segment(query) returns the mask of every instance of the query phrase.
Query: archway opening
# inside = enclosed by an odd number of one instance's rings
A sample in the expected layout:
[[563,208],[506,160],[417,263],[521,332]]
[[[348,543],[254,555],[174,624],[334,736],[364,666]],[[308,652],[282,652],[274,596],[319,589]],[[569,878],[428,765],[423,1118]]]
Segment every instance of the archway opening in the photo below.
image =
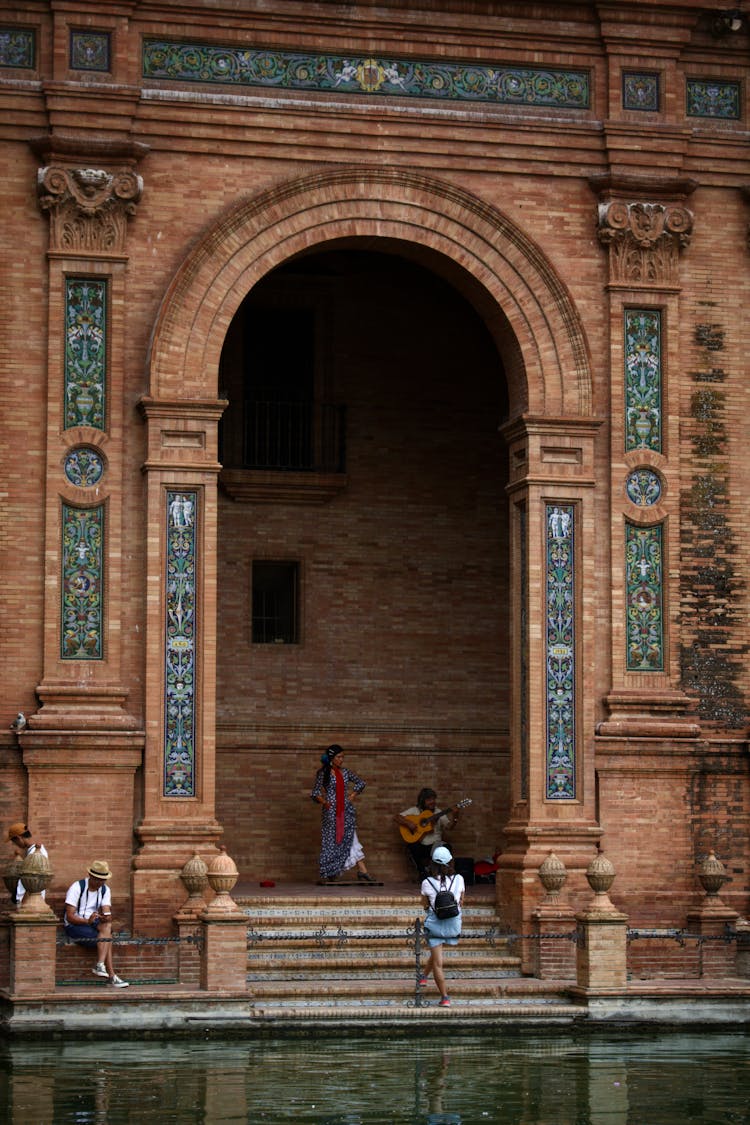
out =
[[453,843],[459,855],[481,857],[494,852],[509,806],[508,735],[510,720],[509,572],[506,451],[497,429],[508,413],[508,382],[498,341],[504,335],[502,320],[466,275],[446,259],[403,243],[354,239],[309,250],[271,271],[246,295],[227,333],[221,360],[221,392],[229,401],[222,425],[218,558],[217,810],[233,855],[249,879],[310,882],[315,877],[318,840],[317,810],[307,798],[321,749],[334,740],[350,750],[350,765],[369,782],[358,828],[372,869],[388,881],[409,878],[408,862],[391,819],[426,784],[438,790],[441,805],[469,796],[474,804],[459,823]]

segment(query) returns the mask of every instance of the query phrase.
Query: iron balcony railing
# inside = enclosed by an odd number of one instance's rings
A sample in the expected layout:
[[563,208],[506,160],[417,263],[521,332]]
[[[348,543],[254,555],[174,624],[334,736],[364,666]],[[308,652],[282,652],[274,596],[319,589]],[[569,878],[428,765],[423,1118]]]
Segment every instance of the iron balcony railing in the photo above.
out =
[[248,469],[340,473],[345,472],[345,406],[328,403],[250,399],[245,402],[244,416],[243,466]]

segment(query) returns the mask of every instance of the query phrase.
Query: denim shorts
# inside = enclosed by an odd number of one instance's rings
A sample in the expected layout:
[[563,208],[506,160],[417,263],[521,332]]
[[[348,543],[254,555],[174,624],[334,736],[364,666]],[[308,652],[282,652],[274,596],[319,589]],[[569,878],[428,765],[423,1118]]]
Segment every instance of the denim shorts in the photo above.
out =
[[76,943],[85,946],[95,946],[99,940],[98,933],[98,923],[86,923],[82,924],[68,924],[64,927],[67,938]]

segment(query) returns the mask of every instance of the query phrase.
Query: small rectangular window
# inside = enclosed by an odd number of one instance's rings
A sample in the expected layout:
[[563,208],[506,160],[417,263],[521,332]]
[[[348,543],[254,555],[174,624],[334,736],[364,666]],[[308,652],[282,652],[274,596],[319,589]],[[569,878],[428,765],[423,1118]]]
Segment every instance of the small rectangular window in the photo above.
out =
[[292,644],[298,642],[298,563],[286,561],[254,561],[252,565],[252,642],[260,644]]

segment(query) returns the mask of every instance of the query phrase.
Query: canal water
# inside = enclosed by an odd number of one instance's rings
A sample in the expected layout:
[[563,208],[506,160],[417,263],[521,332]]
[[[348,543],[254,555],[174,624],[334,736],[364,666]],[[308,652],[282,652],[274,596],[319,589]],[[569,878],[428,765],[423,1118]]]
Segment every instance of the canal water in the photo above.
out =
[[551,1031],[543,1035],[452,1037],[448,1028],[444,1037],[397,1036],[386,1039],[308,1037],[294,1040],[118,1041],[97,1040],[0,1044],[0,1121],[15,1125],[111,1125],[147,1123],[314,1123],[318,1125],[667,1125],[750,1123],[750,1039],[743,1034],[629,1034],[575,1037]]

